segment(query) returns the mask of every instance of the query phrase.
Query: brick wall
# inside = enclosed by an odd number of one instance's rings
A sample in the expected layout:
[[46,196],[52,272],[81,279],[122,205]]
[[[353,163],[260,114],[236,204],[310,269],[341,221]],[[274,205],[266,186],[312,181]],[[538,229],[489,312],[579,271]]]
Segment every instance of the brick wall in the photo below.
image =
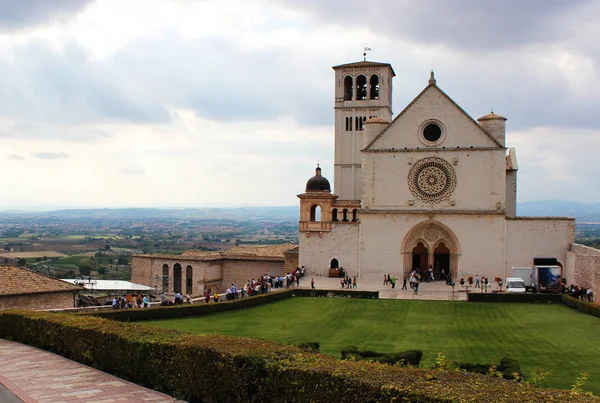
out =
[[565,276],[569,285],[576,285],[592,289],[596,295],[600,295],[600,250],[582,245],[578,244],[572,244],[570,250],[567,254],[567,264],[568,268]]
[[74,297],[75,293],[71,290],[66,292],[42,293],[24,295],[10,296],[0,296],[0,310],[15,309],[36,310],[49,309],[72,308],[74,307]]

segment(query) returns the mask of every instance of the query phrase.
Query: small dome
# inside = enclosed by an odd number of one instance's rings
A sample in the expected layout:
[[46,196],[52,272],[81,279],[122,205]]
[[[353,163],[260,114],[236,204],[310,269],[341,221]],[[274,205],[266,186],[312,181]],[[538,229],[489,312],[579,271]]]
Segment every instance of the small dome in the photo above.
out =
[[494,120],[502,120],[506,121],[507,119],[504,117],[497,114],[495,114],[492,110],[492,112],[477,119],[477,121]]
[[381,123],[385,124],[389,124],[390,123],[386,120],[382,118],[378,117],[374,117],[369,119],[363,124],[372,124],[377,123],[381,124]]
[[315,171],[315,175],[307,181],[306,188],[306,192],[331,192],[329,181],[325,177],[321,176],[321,169],[318,165]]

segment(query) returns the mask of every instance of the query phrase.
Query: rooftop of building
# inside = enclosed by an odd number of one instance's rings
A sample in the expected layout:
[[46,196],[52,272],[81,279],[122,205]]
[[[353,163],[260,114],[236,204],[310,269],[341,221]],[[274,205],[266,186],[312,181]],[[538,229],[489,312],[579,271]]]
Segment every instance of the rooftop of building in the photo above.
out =
[[285,243],[287,244],[267,245],[239,246],[227,250],[210,252],[191,250],[185,251],[182,255],[160,254],[155,254],[133,255],[136,257],[151,257],[169,259],[191,260],[202,261],[228,259],[244,259],[257,260],[264,259],[271,260],[284,258],[284,252],[294,249],[296,245]]
[[60,292],[67,291],[77,292],[83,289],[81,286],[74,285],[55,278],[26,269],[13,266],[0,266],[0,296],[17,295],[40,293]]

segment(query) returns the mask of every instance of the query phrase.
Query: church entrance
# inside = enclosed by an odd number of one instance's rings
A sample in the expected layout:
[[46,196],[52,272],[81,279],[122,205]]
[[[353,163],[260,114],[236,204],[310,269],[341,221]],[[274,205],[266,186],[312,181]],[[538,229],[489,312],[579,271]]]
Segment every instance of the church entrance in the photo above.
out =
[[440,222],[433,220],[426,220],[416,225],[407,233],[402,243],[403,268],[404,276],[408,276],[411,271],[417,270],[425,281],[430,277],[429,270],[431,269],[435,280],[445,280],[449,274],[453,280],[456,278],[458,271],[458,262],[460,253],[459,249],[458,240],[452,231],[445,225]]
[[428,266],[428,250],[422,242],[419,242],[412,250],[413,257],[412,262],[412,271],[418,271],[423,277],[425,274],[425,272]]
[[433,266],[435,279],[444,280],[450,271],[450,251],[448,247],[442,242],[434,249],[434,261]]
[[181,293],[182,291],[182,268],[180,264],[176,263],[173,268],[174,273],[173,290],[174,293]]

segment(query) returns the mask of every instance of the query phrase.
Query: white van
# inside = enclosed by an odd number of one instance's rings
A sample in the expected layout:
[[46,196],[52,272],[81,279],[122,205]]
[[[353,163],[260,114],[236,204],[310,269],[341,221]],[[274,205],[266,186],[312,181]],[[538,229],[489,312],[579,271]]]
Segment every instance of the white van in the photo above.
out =
[[514,277],[510,277],[506,279],[506,292],[509,293],[525,293],[526,291],[525,287],[525,283],[523,279]]

